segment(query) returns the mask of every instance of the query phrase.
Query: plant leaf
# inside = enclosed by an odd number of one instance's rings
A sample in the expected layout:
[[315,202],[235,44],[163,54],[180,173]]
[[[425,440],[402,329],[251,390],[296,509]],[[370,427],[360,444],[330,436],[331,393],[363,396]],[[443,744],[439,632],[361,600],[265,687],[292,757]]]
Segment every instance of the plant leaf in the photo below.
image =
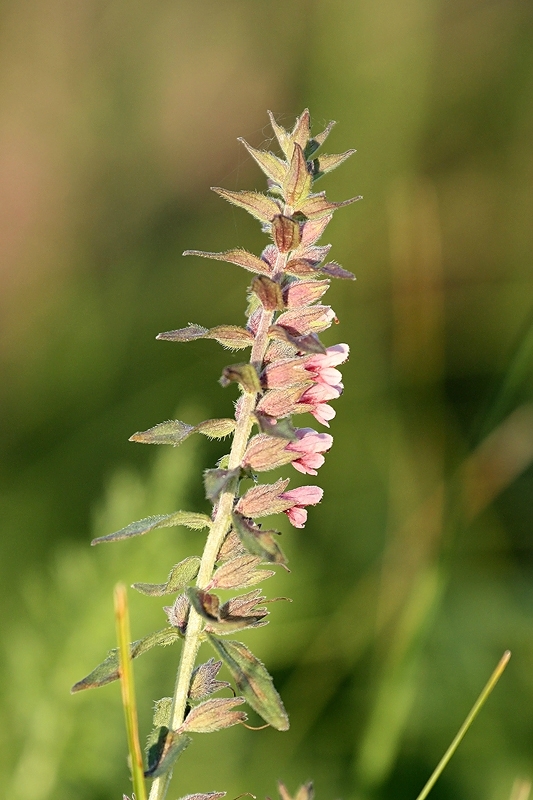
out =
[[352,280],[356,279],[354,274],[346,270],[336,263],[332,261],[320,267],[319,266],[319,271],[330,276],[334,278],[338,278]]
[[267,722],[279,731],[289,730],[289,720],[282,702],[275,688],[271,677],[262,662],[257,659],[244,644],[233,640],[223,641],[208,633],[208,639],[229,670],[239,691],[243,694],[249,705]]
[[262,305],[265,310],[283,310],[285,307],[281,288],[279,283],[270,279],[266,276],[257,276],[252,280],[251,287],[251,291],[255,293],[260,300]]
[[274,200],[261,193],[249,191],[231,191],[218,187],[212,187],[212,190],[231,203],[246,210],[253,216],[264,223],[270,223],[275,215],[280,214],[281,209],[278,203]]
[[190,324],[188,327],[158,334],[156,339],[168,341],[187,342],[199,339],[212,339],[217,341],[225,347],[232,349],[242,349],[252,345],[254,341],[253,335],[245,329],[238,326],[230,325],[217,326],[211,329],[196,325]]
[[335,154],[331,155],[323,154],[314,159],[312,163],[314,180],[316,180],[325,174],[330,172],[336,168],[357,151],[353,149],[351,149],[341,154]]
[[[71,690],[71,694],[82,690],[99,687],[118,679],[119,673],[118,649],[114,648],[108,652],[106,659],[84,678],[76,683]],[[152,633],[140,640],[131,643],[130,648],[131,659],[133,659],[143,654],[156,646],[166,646],[174,643],[182,637],[181,633],[174,628],[170,627]]]
[[246,720],[247,717],[244,711],[234,711],[232,707],[243,704],[246,700],[242,697],[235,697],[233,698],[213,698],[205,701],[191,710],[180,728],[181,731],[186,731],[190,733],[208,733],[217,731],[234,725]]
[[275,183],[281,186],[288,168],[286,163],[271,152],[256,149],[247,143],[242,137],[238,137],[238,141],[242,143],[253,158],[267,176]]
[[189,692],[189,697],[193,700],[200,700],[212,694],[230,686],[229,682],[217,680],[216,677],[222,665],[222,661],[215,661],[212,657],[208,661],[198,666],[192,674]]
[[290,159],[292,156],[293,143],[287,131],[277,123],[271,111],[267,111],[269,116],[272,128],[277,139],[281,149],[286,157]]
[[264,531],[237,512],[233,512],[233,525],[243,544],[249,553],[259,556],[264,562],[281,564],[284,567],[287,563],[286,558],[275,539],[277,532],[273,530],[268,530]]
[[299,224],[289,217],[282,215],[276,215],[272,222],[272,236],[276,246],[281,253],[285,253],[295,249],[299,246],[301,239]]
[[[256,273],[269,275],[272,271],[271,267],[263,260],[257,256],[242,249],[237,248],[226,251],[220,253],[194,250],[188,250],[184,251],[183,256],[192,255],[210,259],[223,261],[240,266],[252,272]],[[280,210],[276,204],[276,209],[275,213],[279,214]],[[264,197],[265,200],[270,200],[261,194],[259,197]],[[224,191],[220,189],[219,193]]]
[[148,768],[143,775],[153,779],[168,772],[178,758],[192,741],[188,736],[176,732],[170,731],[166,728],[162,727],[159,734],[159,738],[156,744],[151,747],[148,756]]
[[246,392],[257,394],[262,394],[262,389],[257,371],[253,364],[247,363],[241,363],[226,366],[219,381],[224,388],[232,382],[238,382]]
[[143,432],[136,433],[130,437],[129,441],[140,443],[153,444],[169,444],[173,446],[178,446],[193,433],[201,433],[212,438],[222,438],[232,432],[235,427],[235,421],[231,419],[215,419],[203,421],[197,425],[189,425],[178,420],[171,420],[157,425]]
[[198,530],[211,526],[211,519],[206,515],[198,513],[178,511],[171,514],[151,516],[132,523],[116,532],[95,539],[90,543],[93,545],[99,544],[104,542],[117,541],[144,534],[148,532],[159,528],[172,527],[180,525]]
[[271,570],[261,570],[257,568],[262,562],[260,557],[249,554],[244,554],[226,562],[217,569],[214,574],[211,582],[212,588],[223,589],[233,589],[246,588],[261,582],[276,574]]
[[209,330],[202,326],[191,323],[189,323],[187,327],[181,329],[159,333],[156,337],[157,340],[162,340],[184,342],[188,342],[207,337]]
[[297,210],[308,195],[310,191],[312,183],[312,176],[309,171],[303,152],[302,147],[295,142],[289,170],[285,179],[283,187],[284,196],[288,204]]
[[[291,334],[283,325],[276,324],[269,327],[268,333],[270,337],[279,340],[284,341],[292,345],[298,350],[303,353],[314,354],[326,354],[326,349],[315,334],[309,334],[300,336]],[[302,309],[303,312],[309,309]]]
[[162,596],[170,594],[181,593],[186,586],[195,578],[198,573],[201,561],[199,557],[193,556],[185,559],[181,562],[173,567],[166,582],[162,584],[135,583],[131,586],[142,594],[150,596]]
[[275,417],[256,411],[255,415],[260,431],[271,436],[285,439],[291,441],[296,441],[297,437],[296,432],[289,418],[277,420]]
[[216,502],[221,493],[226,490],[231,483],[240,473],[240,468],[238,467],[232,470],[224,469],[211,469],[204,471],[204,485],[207,499]]
[[266,624],[264,618],[267,614],[266,609],[257,609],[256,613],[252,615],[239,614],[235,615],[229,613],[227,603],[222,614],[219,598],[214,594],[190,586],[187,593],[193,606],[199,615],[209,623],[205,631],[215,631],[221,634],[229,634],[246,628],[257,627]]
[[299,206],[299,212],[309,219],[317,219],[321,217],[326,216],[337,209],[349,205],[363,198],[358,196],[339,202],[328,201],[325,196],[324,192],[311,195]]

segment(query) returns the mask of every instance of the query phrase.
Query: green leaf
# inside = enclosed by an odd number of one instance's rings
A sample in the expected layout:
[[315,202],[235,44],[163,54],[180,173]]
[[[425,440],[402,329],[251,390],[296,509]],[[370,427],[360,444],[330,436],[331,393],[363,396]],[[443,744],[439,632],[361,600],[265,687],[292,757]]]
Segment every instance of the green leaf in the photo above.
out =
[[225,347],[231,349],[242,349],[253,345],[254,337],[250,332],[243,328],[233,325],[220,325],[209,330],[207,338],[213,339],[217,341]]
[[221,493],[225,491],[240,474],[240,466],[232,470],[224,469],[209,469],[204,472],[204,485],[207,499],[216,502]]
[[237,425],[235,419],[229,418],[220,418],[207,420],[195,426],[195,431],[213,439],[221,439],[231,434]]
[[188,342],[203,338],[208,338],[209,330],[202,326],[191,323],[186,328],[159,333],[156,337],[157,340],[175,341],[182,342]]
[[281,149],[286,157],[290,159],[292,156],[293,143],[287,131],[282,127],[278,125],[271,111],[267,111],[269,116],[272,128],[277,139]]
[[148,756],[148,769],[144,772],[145,776],[154,779],[164,774],[170,770],[179,757],[192,741],[188,736],[175,732],[169,731],[166,727],[162,727],[159,733],[159,737],[157,743],[151,747]]
[[270,223],[275,215],[280,214],[281,210],[279,205],[276,201],[261,193],[249,191],[231,191],[217,187],[212,187],[213,192],[214,191],[229,202],[246,210],[253,216],[262,222],[266,223]]
[[262,394],[262,389],[256,368],[251,363],[240,363],[226,366],[219,381],[224,388],[232,382],[238,382],[246,392],[257,394]]
[[298,437],[294,428],[291,423],[290,418],[277,419],[269,415],[256,411],[254,416],[257,421],[260,431],[271,436],[285,439],[291,441],[296,441]]
[[133,442],[151,444],[169,444],[176,446],[180,444],[195,431],[195,426],[187,424],[178,420],[170,420],[158,424],[151,428],[145,431],[137,432],[130,437],[129,441]]
[[313,171],[313,179],[317,180],[325,174],[335,169],[357,151],[353,149],[351,149],[341,154],[335,154],[331,155],[323,154],[314,159],[312,163]]
[[156,339],[168,341],[187,342],[199,339],[212,339],[217,341],[225,347],[232,349],[242,349],[252,345],[254,341],[253,335],[245,329],[234,325],[225,325],[219,326],[209,329],[196,325],[190,324],[185,328],[164,332],[157,335]]
[[190,733],[208,733],[213,732],[230,727],[248,719],[244,711],[234,711],[232,707],[243,704],[246,700],[242,697],[235,697],[233,698],[213,698],[207,700],[195,707],[190,711],[180,729],[182,731],[186,731]]
[[139,432],[130,437],[129,441],[150,444],[169,444],[173,446],[179,445],[193,433],[201,433],[211,438],[222,438],[232,432],[235,427],[235,420],[229,419],[213,419],[204,421],[196,425],[189,425],[178,420],[173,420],[161,423],[143,432]]
[[180,525],[198,530],[211,526],[211,519],[206,515],[198,513],[178,511],[167,515],[157,515],[148,517],[132,523],[116,532],[99,537],[93,540],[90,544],[94,545],[106,542],[117,541],[144,534],[151,531],[159,528],[172,527]]
[[329,215],[333,211],[339,208],[344,207],[363,198],[360,196],[354,197],[344,201],[338,202],[327,201],[324,192],[316,194],[309,195],[305,201],[299,206],[299,212],[309,219],[317,219],[321,217]]
[[288,168],[287,164],[269,151],[258,150],[247,143],[242,137],[238,137],[238,141],[242,143],[253,158],[267,176],[277,184],[281,186]]
[[262,530],[251,521],[234,511],[232,518],[234,527],[243,544],[251,554],[259,556],[263,562],[276,563],[284,566],[287,564],[287,560],[276,540],[277,532],[273,530]]
[[208,622],[205,631],[210,632],[216,632],[222,634],[228,634],[248,628],[259,627],[267,623],[265,619],[268,612],[263,608],[257,608],[254,613],[232,613],[232,606],[227,603],[220,607],[220,602],[218,596],[191,586],[186,592],[192,605],[200,616]]
[[218,655],[224,662],[233,678],[238,689],[243,695],[250,706],[267,722],[279,731],[286,731],[289,727],[289,720],[282,702],[275,688],[271,677],[262,662],[257,659],[244,644],[233,640],[223,641],[211,634],[207,634],[208,638]]
[[[269,275],[272,271],[271,267],[263,260],[257,256],[242,249],[237,248],[222,252],[213,252],[193,250],[187,250],[182,254],[186,256],[190,255],[222,261],[240,266],[254,273]],[[280,210],[276,204],[274,213],[279,214]],[[262,195],[257,195],[267,200],[270,200]],[[226,190],[219,190],[220,193]],[[239,194],[237,193],[228,193],[231,194]],[[275,201],[268,201],[273,203]]]
[[276,574],[271,570],[262,570],[257,568],[262,562],[260,557],[248,553],[227,561],[216,570],[212,579],[212,584],[213,588],[222,589],[233,589],[246,588],[261,582]]
[[189,697],[193,700],[200,700],[225,688],[229,688],[230,684],[226,681],[217,680],[216,677],[222,665],[222,661],[215,661],[212,657],[208,661],[198,666],[194,671],[192,675],[189,691]]
[[318,353],[322,354],[326,353],[326,349],[316,335],[312,334],[300,336],[294,336],[281,325],[271,325],[268,331],[269,337],[286,342],[292,345],[298,350],[303,353],[314,354]]
[[[118,679],[119,675],[118,669],[119,665],[118,648],[110,650],[105,660],[90,673],[71,688],[71,694],[82,690],[99,687]],[[182,638],[181,633],[174,628],[170,627],[152,633],[140,640],[131,643],[130,648],[131,659],[133,659],[147,652],[156,646],[166,646],[172,644]]]
[[135,583],[131,586],[142,594],[150,596],[161,596],[181,593],[183,590],[196,576],[200,567],[201,559],[194,556],[185,559],[181,562],[173,567],[166,582],[162,584]]

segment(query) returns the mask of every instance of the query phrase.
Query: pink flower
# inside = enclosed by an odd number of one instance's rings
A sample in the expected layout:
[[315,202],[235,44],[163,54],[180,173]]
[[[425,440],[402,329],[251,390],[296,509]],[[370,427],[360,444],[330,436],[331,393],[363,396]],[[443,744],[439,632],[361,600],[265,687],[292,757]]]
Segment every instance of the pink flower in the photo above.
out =
[[321,500],[323,495],[323,490],[317,486],[303,486],[281,494],[280,498],[294,503],[290,508],[285,511],[292,525],[298,528],[303,528],[307,519],[307,512],[305,506],[318,504]]
[[295,430],[299,441],[290,442],[285,449],[289,451],[301,453],[300,456],[291,462],[296,469],[304,474],[317,475],[317,469],[323,465],[325,460],[322,454],[331,448],[333,442],[333,438],[330,434],[318,433],[309,427]]
[[319,354],[312,356],[306,360],[305,369],[313,376],[314,384],[303,393],[300,399],[300,403],[310,405],[310,412],[316,419],[329,428],[329,420],[333,419],[336,412],[327,402],[340,396],[343,390],[342,377],[341,372],[333,367],[345,362],[349,354],[349,346],[343,343],[327,348],[326,354]]

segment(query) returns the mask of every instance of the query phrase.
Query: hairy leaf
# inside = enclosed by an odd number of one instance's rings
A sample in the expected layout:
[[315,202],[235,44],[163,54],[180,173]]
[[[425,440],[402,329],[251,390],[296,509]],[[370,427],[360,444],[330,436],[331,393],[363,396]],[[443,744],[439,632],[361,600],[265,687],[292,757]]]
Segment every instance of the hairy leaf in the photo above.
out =
[[308,195],[310,191],[312,182],[312,176],[309,171],[303,152],[302,147],[295,142],[289,170],[285,179],[283,187],[284,196],[287,203],[297,210]]
[[283,215],[279,215],[273,218],[272,227],[272,236],[279,252],[286,253],[297,248],[301,240],[299,224],[289,217]]
[[[71,694],[86,689],[100,687],[119,678],[119,667],[118,648],[110,650],[105,660],[90,673],[71,688]],[[174,628],[170,627],[150,634],[140,640],[130,643],[130,655],[132,660],[157,646],[166,646],[172,644],[182,638],[181,633]]]
[[186,632],[190,608],[190,603],[188,597],[184,594],[180,594],[175,600],[173,605],[163,609],[166,613],[169,624],[173,627],[178,629],[183,635]]
[[312,334],[306,335],[294,335],[290,332],[282,325],[271,325],[268,331],[269,336],[275,339],[284,341],[292,345],[300,352],[310,354],[323,354],[327,351],[316,335]]
[[221,611],[219,598],[211,593],[192,587],[188,591],[188,595],[193,606],[199,615],[207,621],[206,631],[215,631],[220,634],[228,634],[248,628],[259,627],[265,624],[264,618],[267,614],[266,609],[258,609],[253,615],[230,614],[228,603],[223,606],[225,612]]
[[166,582],[162,584],[134,583],[131,587],[143,594],[151,596],[162,596],[171,594],[179,593],[197,576],[201,561],[200,558],[193,556],[185,559],[181,562],[173,567]]
[[288,168],[287,164],[269,151],[258,150],[247,143],[242,137],[238,137],[238,141],[242,143],[253,158],[267,176],[275,183],[281,186]]
[[281,287],[278,282],[272,280],[265,276],[258,276],[253,279],[251,285],[251,290],[257,295],[260,300],[262,305],[265,310],[281,310],[285,308]]
[[267,111],[269,116],[272,128],[282,151],[289,160],[292,156],[293,143],[287,131],[277,123],[271,111]]
[[226,561],[239,555],[243,555],[246,551],[240,539],[234,529],[232,527],[228,533],[221,546],[217,557],[217,561],[222,562]]
[[343,268],[335,262],[329,262],[318,269],[323,273],[335,278],[338,278],[351,280],[355,280],[355,275],[348,271]]
[[190,733],[208,733],[217,731],[234,725],[247,719],[245,712],[232,710],[234,706],[240,705],[246,701],[243,697],[235,697],[233,698],[214,698],[207,700],[195,707],[190,711],[180,729],[182,731],[186,731]]
[[235,427],[235,420],[229,419],[215,419],[203,421],[197,425],[189,425],[178,420],[173,420],[161,423],[143,432],[139,432],[130,437],[129,441],[140,443],[153,444],[168,444],[175,446],[180,444],[193,433],[201,433],[211,438],[222,438],[232,432]]
[[238,382],[246,392],[257,394],[263,393],[256,368],[251,363],[243,363],[241,364],[235,364],[225,367],[219,382],[224,387],[228,386],[231,382]]
[[230,686],[229,682],[217,680],[216,677],[222,665],[222,661],[215,661],[212,657],[208,661],[198,666],[192,674],[189,692],[189,697],[193,700],[200,700],[212,694]]
[[316,180],[325,174],[330,172],[341,164],[357,151],[353,149],[351,149],[341,154],[335,154],[331,155],[323,154],[314,159],[312,164],[313,170],[313,178]]
[[288,485],[290,479],[280,479],[273,484],[263,484],[253,487],[244,495],[240,498],[236,506],[236,511],[246,517],[258,517],[283,512],[295,504],[292,501],[284,499],[282,496]]
[[[256,273],[269,275],[272,270],[268,263],[255,255],[244,250],[238,248],[218,253],[214,252],[191,250],[184,251],[183,255],[192,255],[210,259],[223,261],[240,266],[252,272]],[[257,195],[272,203],[274,202],[262,195]],[[275,204],[275,213],[279,213],[279,207]],[[254,194],[252,193],[242,193],[245,194]]]
[[274,417],[257,411],[255,415],[260,431],[274,437],[277,437],[291,441],[297,441],[297,436],[295,430],[288,418],[278,420]]
[[198,530],[211,526],[211,521],[209,517],[203,514],[198,513],[178,511],[171,514],[151,516],[132,523],[116,532],[99,537],[93,540],[90,544],[94,545],[105,542],[116,541],[144,534],[148,532],[159,528],[172,527],[180,525]]
[[275,728],[282,731],[288,730],[289,726],[288,717],[282,702],[275,688],[271,677],[262,662],[257,659],[244,644],[233,640],[223,641],[212,635],[208,634],[208,639],[229,670],[235,682],[238,689],[244,696],[249,705],[267,722]]
[[248,519],[237,512],[233,513],[233,525],[243,544],[251,554],[259,556],[264,562],[281,564],[283,566],[287,564],[286,558],[276,540],[277,532],[273,530],[268,530],[264,531]]
[[214,191],[229,202],[244,209],[256,218],[265,223],[270,223],[275,215],[278,215],[281,211],[279,204],[274,200],[260,193],[249,191],[230,191],[223,188],[215,187],[211,187]]
[[242,349],[252,345],[254,340],[253,335],[245,329],[234,325],[222,325],[209,329],[196,325],[190,324],[186,328],[170,331],[159,334],[155,339],[169,341],[186,342],[201,339],[212,339],[217,341],[225,347],[232,349]]
[[204,471],[204,485],[207,499],[216,502],[221,494],[230,486],[240,473],[240,468],[236,468],[231,470],[225,469],[211,469]]
[[92,540],[91,545],[100,544],[103,542],[117,542],[123,539],[128,539],[132,536],[139,536],[159,528],[172,528],[178,525],[183,525],[187,528],[191,528],[198,531],[211,526],[211,521],[206,514],[197,514],[191,511],[174,511],[174,514],[163,514],[138,520],[138,522],[132,522],[124,528]]
[[169,730],[164,727],[160,729],[159,739],[156,744],[151,747],[148,756],[148,768],[143,775],[153,779],[168,772],[172,767],[178,758],[192,741],[188,736],[175,732]]
[[212,580],[212,584],[213,588],[224,589],[231,589],[246,588],[255,584],[259,583],[275,574],[272,570],[261,570],[256,568],[262,563],[261,558],[250,554],[244,554],[228,561],[218,568],[214,574]]
[[196,793],[187,795],[182,798],[179,798],[179,800],[219,800],[227,794],[226,792],[210,792],[208,793]]
[[316,219],[328,215],[337,209],[348,205],[361,199],[361,195],[341,202],[333,202],[326,199],[324,192],[311,195],[299,206],[299,212],[309,219]]
[[208,329],[202,326],[191,323],[189,323],[187,327],[181,329],[159,333],[156,337],[157,340],[162,340],[184,342],[188,342],[207,337],[209,333]]

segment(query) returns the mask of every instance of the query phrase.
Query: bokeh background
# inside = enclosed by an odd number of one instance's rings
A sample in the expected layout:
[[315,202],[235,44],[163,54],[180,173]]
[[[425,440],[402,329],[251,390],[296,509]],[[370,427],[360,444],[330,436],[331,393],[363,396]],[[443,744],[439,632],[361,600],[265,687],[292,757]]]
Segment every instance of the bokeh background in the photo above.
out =
[[[113,647],[112,588],[117,580],[163,581],[171,564],[202,547],[202,535],[173,528],[125,543],[91,550],[89,540],[151,513],[205,509],[199,473],[224,452],[224,445],[190,440],[174,451],[128,444],[128,435],[176,415],[190,422],[229,413],[236,392],[215,383],[229,357],[213,341],[178,345],[153,340],[158,331],[195,324],[242,323],[248,277],[233,265],[180,257],[185,248],[222,250],[238,244],[259,253],[265,241],[255,221],[208,192],[210,185],[262,189],[262,176],[235,139],[242,135],[255,146],[271,146],[266,108],[289,128],[303,107],[310,106],[315,131],[337,119],[325,151],[359,150],[349,162],[322,182],[332,200],[362,193],[365,201],[338,212],[328,231],[335,259],[357,275],[357,283],[336,282],[328,296],[342,323],[323,337],[328,344],[345,340],[353,349],[332,430],[337,442],[320,474],[326,497],[303,531],[282,529],[293,573],[272,579],[266,593],[292,596],[294,603],[273,605],[270,625],[245,639],[272,670],[293,722],[290,732],[230,730],[197,739],[179,763],[170,797],[214,789],[274,796],[278,777],[292,789],[312,776],[319,798],[415,798],[506,647],[514,652],[506,673],[436,788],[434,800],[525,800],[533,770],[533,380],[533,5],[530,0],[114,0],[4,0],[0,8],[0,170],[1,550],[0,783],[8,800],[109,800],[130,792],[118,685],[71,697],[68,689]],[[170,692],[179,651],[172,648],[140,658],[136,672],[143,734],[149,730],[152,701]],[[164,625],[160,600],[131,597],[134,637]]]

